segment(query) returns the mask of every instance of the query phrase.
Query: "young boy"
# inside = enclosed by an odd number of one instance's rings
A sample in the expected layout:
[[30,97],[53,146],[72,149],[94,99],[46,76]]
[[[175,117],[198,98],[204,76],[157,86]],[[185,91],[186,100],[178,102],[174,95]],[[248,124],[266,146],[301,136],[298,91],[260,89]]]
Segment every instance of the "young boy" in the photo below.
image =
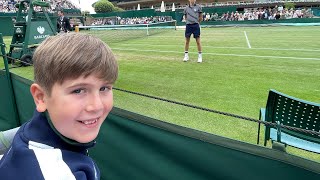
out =
[[88,149],[95,145],[94,139],[97,137],[100,127],[111,110],[113,105],[113,99],[112,86],[118,75],[118,68],[115,57],[109,47],[97,38],[88,35],[72,33],[66,33],[56,36],[47,38],[36,50],[33,57],[34,67],[34,83],[31,85],[30,90],[36,105],[36,110],[31,120],[21,126],[16,135],[10,148],[2,158],[0,162],[0,179],[7,180],[30,179],[34,180],[51,179],[75,179],[79,180],[88,179],[92,180],[100,178],[100,173],[97,166],[88,155]]
[[189,0],[189,5],[184,9],[184,13],[186,21],[186,25],[185,36],[186,40],[185,45],[185,55],[183,61],[186,62],[189,60],[188,52],[190,39],[191,34],[193,34],[193,36],[196,40],[198,51],[198,61],[196,62],[201,63],[202,61],[202,49],[200,39],[200,26],[199,24],[202,20],[202,7],[195,3],[196,0]]

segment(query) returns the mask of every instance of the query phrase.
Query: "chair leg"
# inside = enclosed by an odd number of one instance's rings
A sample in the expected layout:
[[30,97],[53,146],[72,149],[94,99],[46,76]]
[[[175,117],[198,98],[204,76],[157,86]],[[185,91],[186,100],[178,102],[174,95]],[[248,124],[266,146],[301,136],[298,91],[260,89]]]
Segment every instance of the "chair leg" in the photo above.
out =
[[260,121],[258,124],[258,131],[257,140],[257,144],[259,144],[260,130]]

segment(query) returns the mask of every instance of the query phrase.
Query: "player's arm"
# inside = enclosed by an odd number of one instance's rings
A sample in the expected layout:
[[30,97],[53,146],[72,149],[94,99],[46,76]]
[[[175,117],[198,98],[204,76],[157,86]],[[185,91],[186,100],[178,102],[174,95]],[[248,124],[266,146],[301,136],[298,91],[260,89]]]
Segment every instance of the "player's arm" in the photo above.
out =
[[203,15],[201,11],[199,14],[199,23],[203,21]]
[[199,15],[199,23],[203,21],[203,15],[202,8],[203,7],[199,6],[199,11],[198,9]]

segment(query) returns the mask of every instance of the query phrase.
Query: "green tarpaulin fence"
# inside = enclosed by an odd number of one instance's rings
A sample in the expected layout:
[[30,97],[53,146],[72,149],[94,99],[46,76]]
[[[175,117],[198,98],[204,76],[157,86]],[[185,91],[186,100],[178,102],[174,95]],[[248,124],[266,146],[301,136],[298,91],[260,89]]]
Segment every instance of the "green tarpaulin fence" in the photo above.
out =
[[7,77],[4,71],[0,71],[0,131],[10,129],[11,129],[21,124],[17,123],[16,117],[14,113],[14,107],[15,105],[11,98],[10,93],[11,89],[10,89],[8,84]]

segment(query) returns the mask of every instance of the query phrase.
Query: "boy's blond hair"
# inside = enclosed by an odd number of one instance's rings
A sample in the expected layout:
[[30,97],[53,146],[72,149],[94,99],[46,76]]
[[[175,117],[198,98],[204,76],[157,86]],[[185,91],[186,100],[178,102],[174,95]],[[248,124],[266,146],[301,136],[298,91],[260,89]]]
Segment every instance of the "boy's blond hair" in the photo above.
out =
[[40,44],[37,48],[33,56],[34,70],[34,81],[47,91],[47,93],[51,94],[51,89],[56,82],[61,84],[68,79],[75,79],[81,76],[86,76],[93,74],[97,75],[98,77],[111,83],[114,83],[118,75],[118,66],[114,55],[109,47],[99,39],[90,35],[78,33],[66,33],[59,35],[49,37]]

